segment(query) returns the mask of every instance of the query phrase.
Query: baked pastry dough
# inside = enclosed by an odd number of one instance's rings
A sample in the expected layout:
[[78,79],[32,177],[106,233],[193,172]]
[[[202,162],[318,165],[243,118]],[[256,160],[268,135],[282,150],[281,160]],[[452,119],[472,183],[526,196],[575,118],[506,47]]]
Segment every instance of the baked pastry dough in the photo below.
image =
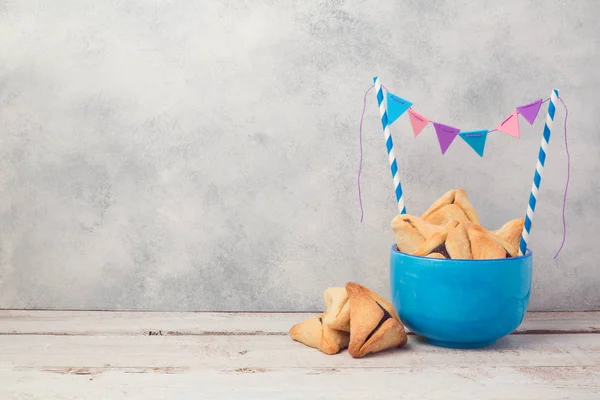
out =
[[431,253],[424,257],[430,258],[433,258],[446,259],[446,258],[443,254],[435,252],[436,253]]
[[342,287],[330,287],[325,290],[324,294],[324,298],[326,309],[323,319],[323,323],[331,328],[347,332],[350,332],[350,305],[348,295],[346,289]]
[[492,239],[489,235],[479,230],[470,227],[468,230],[468,235],[471,242],[473,259],[477,260],[486,259],[491,259],[506,258],[506,250]]
[[413,216],[409,214],[400,214],[392,219],[391,227],[394,233],[395,241],[398,248],[401,252],[407,253],[411,253],[421,246],[429,237],[435,233],[439,232],[443,229],[442,227],[425,222],[421,218]]
[[518,249],[523,231],[524,223],[524,218],[517,219],[513,219],[505,224],[499,229],[493,232],[498,236],[510,245]]
[[348,333],[333,329],[323,323],[324,314],[310,318],[295,325],[290,329],[289,333],[292,339],[308,346],[319,350],[326,354],[330,355],[335,354],[348,347],[350,337]]
[[461,223],[455,220],[451,220],[444,226],[443,230],[430,236],[423,244],[410,254],[416,256],[435,258],[460,259],[464,260],[475,259],[492,259],[512,257],[517,256],[518,248],[510,244],[496,234],[478,225],[470,223]]
[[448,231],[445,246],[447,252],[452,259],[473,259],[470,240],[464,223],[459,223]]
[[479,218],[466,193],[463,189],[454,189],[445,193],[437,200],[419,217],[406,214],[394,217],[391,225],[398,250],[404,253],[424,257],[468,260],[473,259],[488,259],[513,257],[517,256],[525,218],[511,220],[495,231],[491,231],[481,226]]
[[447,192],[443,195],[426,210],[421,216],[424,221],[436,225],[444,225],[449,221],[453,219],[464,223],[468,222],[480,224],[480,220],[467,195],[463,189],[455,189]]
[[449,254],[445,245],[446,240],[449,232],[457,226],[459,222],[455,220],[450,220],[443,228],[442,230],[436,233],[431,236],[418,248],[410,254],[416,256],[427,256],[432,253],[438,253],[444,256],[444,258],[451,258]]
[[[507,242],[496,234],[490,231],[479,225],[473,224],[467,224],[467,231],[472,230],[478,231],[486,236],[493,241],[498,245],[505,250],[506,255],[500,258],[509,257],[513,257],[517,256],[518,252],[518,246],[514,246]],[[471,239],[471,234],[468,235],[471,241],[472,251],[474,251],[473,247],[474,245],[472,237]]]
[[390,303],[365,287],[349,281],[345,286],[350,300],[350,341],[348,349],[351,356],[355,358],[363,357],[368,354],[382,351],[391,348],[404,346],[407,341],[407,336],[403,325]]

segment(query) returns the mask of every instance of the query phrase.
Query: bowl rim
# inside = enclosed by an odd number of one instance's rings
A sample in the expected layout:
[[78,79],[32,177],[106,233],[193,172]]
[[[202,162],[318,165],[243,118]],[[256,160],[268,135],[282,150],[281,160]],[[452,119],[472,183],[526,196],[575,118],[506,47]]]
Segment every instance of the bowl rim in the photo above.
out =
[[427,260],[428,262],[443,263],[477,263],[506,262],[510,262],[528,258],[532,258],[533,253],[531,249],[527,248],[525,255],[507,258],[491,259],[472,260],[466,259],[446,259],[432,258],[421,256],[416,256],[401,252],[398,250],[396,242],[392,246],[391,251],[392,255],[396,254],[398,256],[404,257],[417,260]]

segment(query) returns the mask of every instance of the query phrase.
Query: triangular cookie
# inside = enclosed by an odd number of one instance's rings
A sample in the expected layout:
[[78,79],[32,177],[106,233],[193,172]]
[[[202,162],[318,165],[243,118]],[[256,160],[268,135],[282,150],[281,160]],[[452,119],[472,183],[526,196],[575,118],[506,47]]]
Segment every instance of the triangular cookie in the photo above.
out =
[[449,221],[453,219],[463,223],[469,222],[479,224],[480,222],[477,214],[467,196],[466,192],[462,189],[455,189],[447,192],[443,195],[426,210],[421,216],[424,221],[436,225],[444,225]]
[[310,318],[295,325],[290,329],[289,333],[292,339],[330,355],[338,353],[343,349],[347,348],[349,343],[349,334],[345,332],[335,330],[323,324],[324,313],[320,315]]
[[351,317],[349,352],[352,357],[357,358],[362,357],[370,353],[378,352],[386,349],[405,345],[407,341],[407,335],[401,322],[392,305],[375,293],[360,285],[349,281],[345,286],[350,300],[350,309]]
[[342,331],[350,332],[350,305],[346,289],[342,287],[330,287],[325,290],[324,295],[324,299],[326,307],[326,311],[323,318],[323,323],[331,328]]
[[377,293],[371,290],[364,286],[351,282],[350,283],[360,289],[374,300],[397,321],[401,322],[399,316],[396,312],[392,304],[391,304]]
[[[467,231],[470,229],[478,231],[482,233],[492,240],[497,244],[504,249],[508,256],[513,257],[518,256],[518,245],[514,246],[506,241],[496,234],[479,225],[473,224],[466,224]],[[472,238],[471,240],[471,245],[473,249]]]
[[506,258],[507,253],[505,249],[495,241],[487,234],[471,225],[467,230],[468,236],[471,244],[471,248],[473,259],[477,260],[486,259],[493,259]]
[[399,251],[405,253],[410,253],[414,251],[418,248],[425,242],[425,238],[413,225],[406,221],[401,219],[395,220],[392,223],[392,228],[396,245]]
[[391,227],[394,233],[395,241],[399,251],[409,254],[416,250],[420,246],[433,234],[442,230],[442,227],[431,224],[424,221],[420,218],[407,214],[399,214],[391,221]]
[[434,224],[429,223],[425,221],[419,217],[408,214],[398,214],[392,221],[392,229],[396,221],[404,221],[410,224],[425,238],[429,237],[435,233],[439,232],[444,228]]
[[455,198],[456,190],[457,189],[453,189],[446,192],[427,209],[421,216],[421,218],[426,218],[431,214],[445,206],[453,203]]
[[454,204],[450,204],[443,207],[424,218],[424,220],[432,224],[439,225],[445,225],[448,221],[452,220],[456,220],[463,223],[471,222],[463,210],[458,206]]
[[461,189],[457,189],[456,191],[454,203],[456,205],[462,209],[470,221],[475,224],[480,224],[480,220],[476,211],[469,200],[465,190]]
[[445,243],[445,245],[447,252],[452,259],[473,259],[471,251],[471,246],[469,238],[464,224],[460,223],[453,228],[449,230]]
[[445,246],[445,242],[448,234],[448,232],[444,231],[433,235],[422,245],[410,254],[414,256],[426,256],[432,253],[437,253],[442,254],[446,258],[450,258],[450,257]]
[[436,233],[431,236],[418,248],[410,254],[414,256],[427,256],[432,253],[438,253],[444,256],[444,258],[451,258],[446,248],[445,243],[447,239],[448,233],[457,226],[459,222],[455,220],[450,220],[443,228],[441,231]]
[[524,218],[517,219],[513,219],[505,224],[499,229],[493,232],[499,237],[509,244],[515,248],[519,247],[520,242],[523,231],[524,222]]

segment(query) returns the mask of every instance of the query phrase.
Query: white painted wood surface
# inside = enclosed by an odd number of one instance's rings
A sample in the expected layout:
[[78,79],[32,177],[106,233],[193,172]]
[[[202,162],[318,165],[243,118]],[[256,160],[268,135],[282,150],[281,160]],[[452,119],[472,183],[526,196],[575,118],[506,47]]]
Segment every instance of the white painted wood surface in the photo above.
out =
[[[212,334],[218,332],[232,334],[276,334],[287,335],[290,327],[296,323],[317,314],[318,313],[247,313],[171,312],[110,312],[88,311],[26,311],[0,310],[0,334],[44,334],[67,335],[95,335],[99,334],[118,335],[136,335],[154,333],[161,335],[195,335]],[[600,333],[600,312],[575,312],[571,313],[559,312],[552,313],[534,312],[528,314],[517,330],[521,333],[593,332]]]
[[361,359],[352,359],[346,351],[330,356],[292,341],[287,334],[290,326],[314,314],[82,312],[48,311],[0,311],[0,399],[345,399],[576,399],[600,399],[600,313],[530,313],[517,332],[499,341],[489,348],[476,350],[454,350],[433,347],[412,334],[405,348],[377,354]]

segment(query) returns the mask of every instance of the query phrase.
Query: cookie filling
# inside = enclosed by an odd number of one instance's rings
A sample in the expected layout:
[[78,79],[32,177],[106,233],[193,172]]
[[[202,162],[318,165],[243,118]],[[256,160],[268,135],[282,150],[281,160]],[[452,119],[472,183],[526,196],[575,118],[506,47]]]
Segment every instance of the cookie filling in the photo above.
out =
[[435,252],[442,254],[445,258],[449,259],[451,258],[448,252],[447,251],[445,244],[444,243],[433,249],[431,253],[437,253]]
[[378,302],[376,302],[379,307],[383,312],[383,316],[373,331],[369,334],[365,340],[365,344],[370,339],[377,330],[381,327],[384,322],[392,317],[389,312],[382,307]]

